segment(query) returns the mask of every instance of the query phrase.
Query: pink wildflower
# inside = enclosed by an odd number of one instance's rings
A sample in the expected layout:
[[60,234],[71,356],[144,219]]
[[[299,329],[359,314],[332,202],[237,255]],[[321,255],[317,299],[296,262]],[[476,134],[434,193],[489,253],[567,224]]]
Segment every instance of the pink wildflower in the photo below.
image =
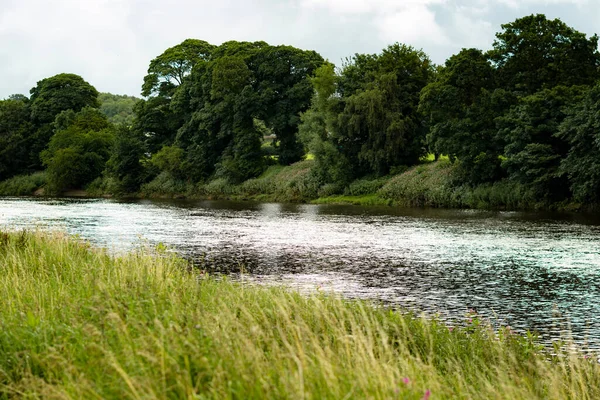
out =
[[429,400],[431,396],[431,392],[428,388],[425,393],[422,399],[423,400]]
[[404,377],[402,380],[402,382],[406,385],[410,384],[411,381],[410,380],[408,377]]

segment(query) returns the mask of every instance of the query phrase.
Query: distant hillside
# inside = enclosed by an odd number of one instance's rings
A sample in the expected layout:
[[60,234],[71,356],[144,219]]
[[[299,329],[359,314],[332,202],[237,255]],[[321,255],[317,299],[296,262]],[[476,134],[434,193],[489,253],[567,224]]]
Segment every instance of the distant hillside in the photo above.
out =
[[101,104],[100,109],[102,113],[106,115],[111,122],[115,124],[124,124],[129,125],[132,123],[134,116],[133,110],[134,106],[140,99],[133,96],[121,95],[117,95],[109,93],[100,93],[98,99]]

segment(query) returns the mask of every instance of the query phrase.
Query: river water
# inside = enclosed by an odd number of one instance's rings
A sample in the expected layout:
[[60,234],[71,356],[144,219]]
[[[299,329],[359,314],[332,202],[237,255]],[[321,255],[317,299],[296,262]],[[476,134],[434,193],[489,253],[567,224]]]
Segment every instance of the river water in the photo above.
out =
[[582,347],[600,350],[600,217],[583,215],[455,210],[436,210],[210,201],[125,201],[105,200],[0,198],[0,228],[58,228],[83,237],[98,245],[120,252],[145,243],[164,243],[207,270],[233,274],[244,273],[245,279],[271,284],[283,284],[302,291],[321,290],[334,291],[348,297],[372,299],[439,316],[451,323],[462,320],[470,309],[497,325],[509,325],[518,330],[536,330],[545,343],[571,336]]

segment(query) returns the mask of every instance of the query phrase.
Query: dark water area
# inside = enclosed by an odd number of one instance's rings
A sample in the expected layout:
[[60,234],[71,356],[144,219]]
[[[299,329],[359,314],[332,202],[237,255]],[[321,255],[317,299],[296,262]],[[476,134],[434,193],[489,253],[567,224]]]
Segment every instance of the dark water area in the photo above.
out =
[[203,268],[239,276],[242,270],[246,279],[267,284],[282,284],[302,291],[331,290],[351,298],[371,299],[440,316],[451,323],[462,320],[469,308],[498,325],[509,325],[518,330],[536,330],[546,343],[563,338],[568,331],[579,345],[600,350],[600,215],[414,209],[211,201],[126,201],[104,200],[0,198],[0,228],[58,228],[83,237],[98,245],[121,251],[146,243],[164,243]]

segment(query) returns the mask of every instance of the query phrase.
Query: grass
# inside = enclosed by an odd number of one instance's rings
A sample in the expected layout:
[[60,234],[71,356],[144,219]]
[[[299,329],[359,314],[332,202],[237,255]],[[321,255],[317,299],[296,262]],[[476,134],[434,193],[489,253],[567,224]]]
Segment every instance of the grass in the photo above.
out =
[[484,184],[474,187],[456,184],[454,174],[456,166],[447,159],[441,158],[436,162],[429,162],[413,167],[406,171],[391,178],[376,192],[379,197],[397,205],[411,207],[458,208],[483,209],[535,210],[542,209],[568,210],[577,207],[569,203],[545,203],[537,200],[529,188],[517,183],[505,179],[491,184]]
[[462,206],[451,180],[453,168],[453,164],[446,160],[419,165],[393,177],[377,192],[382,198],[391,200],[398,204],[403,206],[422,207],[447,207],[449,208]]
[[372,194],[368,195],[359,195],[355,196],[339,195],[335,196],[321,197],[315,200],[311,201],[311,203],[316,204],[347,204],[351,205],[372,206],[388,206],[393,204],[391,200],[385,199],[376,194]]
[[5,232],[0,234],[0,398],[113,399],[151,399],[155,398],[224,399],[279,398],[334,399],[448,399],[460,398],[479,399],[503,398],[510,399],[591,399],[600,397],[600,369],[597,363],[570,353],[549,359],[530,338],[513,335],[508,329],[495,333],[476,319],[452,330],[440,322],[403,314],[360,301],[349,301],[321,293],[305,297],[287,289],[250,286],[208,277],[160,247],[153,251],[141,249],[117,258],[61,233]]
[[43,187],[46,183],[46,176],[45,172],[37,172],[29,175],[19,175],[4,181],[0,182],[0,196],[30,196],[37,190]]

